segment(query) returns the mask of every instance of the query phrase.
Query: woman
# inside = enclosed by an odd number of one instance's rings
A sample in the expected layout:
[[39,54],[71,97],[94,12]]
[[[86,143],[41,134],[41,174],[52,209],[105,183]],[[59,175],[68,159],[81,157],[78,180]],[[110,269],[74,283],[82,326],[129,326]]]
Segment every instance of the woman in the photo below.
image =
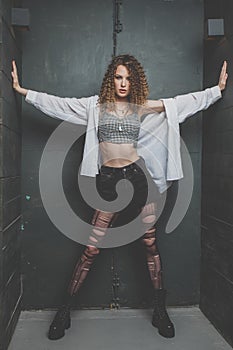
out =
[[[136,190],[132,201],[134,210],[140,213],[144,229],[144,233],[141,239],[145,247],[148,267],[155,294],[155,306],[152,319],[153,326],[157,327],[161,335],[170,338],[175,336],[174,326],[167,313],[165,306],[166,291],[163,286],[160,256],[156,245],[155,228],[156,212],[158,193],[163,193],[173,181],[179,179],[183,176],[179,145],[179,123],[200,110],[205,109],[221,97],[221,91],[225,89],[227,78],[226,69],[227,65],[224,61],[219,80],[218,85],[205,91],[179,96],[173,99],[155,100],[148,100],[148,84],[141,64],[132,55],[121,55],[113,58],[107,70],[103,80],[99,96],[78,99],[74,98],[63,98],[25,89],[19,85],[16,66],[14,60],[12,69],[13,87],[18,93],[26,96],[26,101],[32,104],[50,116],[87,126],[87,134],[85,142],[81,175],[96,176],[97,189],[103,199],[110,202],[117,198],[116,187],[117,182],[122,179],[129,179]],[[88,243],[76,265],[66,294],[64,303],[58,311],[50,327],[48,335],[49,339],[58,339],[64,336],[65,332],[70,326],[70,309],[72,298],[76,295],[87,275],[94,260],[99,253],[102,240],[119,213],[105,210],[96,209],[91,222],[93,227]],[[154,192],[148,191],[151,182],[155,183]],[[152,159],[149,150],[158,155],[156,160]],[[156,140],[163,138],[163,148]],[[159,170],[157,164],[158,158],[161,166]],[[92,149],[91,155],[87,152]],[[100,147],[94,147],[98,143]]]

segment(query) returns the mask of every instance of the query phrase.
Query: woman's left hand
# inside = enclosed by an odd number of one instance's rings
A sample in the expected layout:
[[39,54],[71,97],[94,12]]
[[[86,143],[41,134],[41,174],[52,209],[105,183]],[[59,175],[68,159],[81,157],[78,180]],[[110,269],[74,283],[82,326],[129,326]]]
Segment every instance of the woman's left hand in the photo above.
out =
[[219,79],[218,85],[221,91],[225,89],[228,76],[226,69],[227,71],[227,63],[228,62],[224,61],[221,71]]

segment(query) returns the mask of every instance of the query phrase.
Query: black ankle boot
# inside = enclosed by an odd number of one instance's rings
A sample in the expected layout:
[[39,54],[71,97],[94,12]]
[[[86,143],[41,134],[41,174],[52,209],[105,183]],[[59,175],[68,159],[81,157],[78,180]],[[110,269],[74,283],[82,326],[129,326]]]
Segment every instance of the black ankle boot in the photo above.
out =
[[159,334],[167,338],[171,338],[175,336],[175,331],[174,326],[169,317],[166,310],[165,304],[166,294],[166,290],[164,289],[158,289],[156,290],[155,291],[155,307],[153,312],[152,323],[153,326],[158,328]]
[[65,329],[71,328],[70,327],[71,323],[70,314],[70,306],[64,305],[57,311],[57,312],[51,325],[50,326],[48,334],[48,338],[51,340],[56,340],[62,338],[65,334]]

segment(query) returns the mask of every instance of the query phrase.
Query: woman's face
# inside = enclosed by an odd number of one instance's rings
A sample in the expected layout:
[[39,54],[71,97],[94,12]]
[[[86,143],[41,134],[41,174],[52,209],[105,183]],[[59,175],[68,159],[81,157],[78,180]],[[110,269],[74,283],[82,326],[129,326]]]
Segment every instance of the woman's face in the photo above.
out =
[[114,78],[115,90],[115,94],[118,99],[126,99],[130,92],[130,76],[128,70],[125,66],[121,65],[119,65],[116,70]]

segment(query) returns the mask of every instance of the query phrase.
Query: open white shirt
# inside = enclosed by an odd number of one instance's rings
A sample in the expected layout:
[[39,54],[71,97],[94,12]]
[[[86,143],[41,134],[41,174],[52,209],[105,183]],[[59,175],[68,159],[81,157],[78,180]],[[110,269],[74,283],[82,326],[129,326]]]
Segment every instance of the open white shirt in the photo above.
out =
[[[183,175],[180,147],[180,137],[179,124],[183,122],[186,118],[193,115],[199,111],[206,109],[212,104],[222,97],[221,91],[218,85],[201,91],[190,93],[172,98],[160,99],[164,102],[165,111],[160,113],[152,113],[147,115],[144,119],[141,124],[137,149],[138,154],[144,158],[148,170],[161,193],[162,193],[169,187],[173,180],[181,179]],[[73,123],[87,126],[83,157],[80,175],[95,177],[99,172],[100,163],[99,144],[97,135],[99,115],[99,107],[97,104],[98,96],[96,95],[90,97],[76,98],[57,97],[46,93],[28,90],[25,100],[49,116]]]

